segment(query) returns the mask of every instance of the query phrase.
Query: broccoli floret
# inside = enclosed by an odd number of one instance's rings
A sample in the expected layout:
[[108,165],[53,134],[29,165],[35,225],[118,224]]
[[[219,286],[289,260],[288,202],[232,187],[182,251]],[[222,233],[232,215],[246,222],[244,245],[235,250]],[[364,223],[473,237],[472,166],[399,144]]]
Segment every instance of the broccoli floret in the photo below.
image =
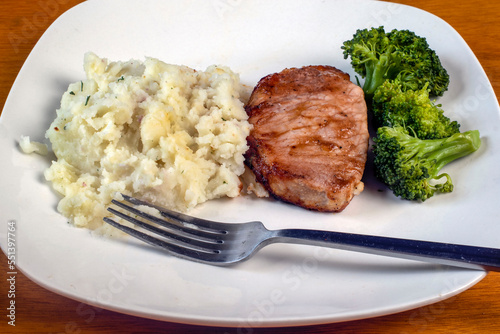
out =
[[404,90],[409,89],[417,90],[422,89],[427,83],[431,96],[442,96],[449,86],[449,75],[442,65],[438,56],[429,46],[425,38],[419,36],[408,30],[396,30],[386,33],[383,27],[376,28],[359,30],[353,35],[353,39],[344,42],[342,47],[345,60],[350,56],[353,69],[365,79],[363,90],[368,97],[372,96],[377,88],[386,80],[400,79]]
[[453,184],[450,176],[445,173],[438,174],[442,168],[449,163],[459,158],[470,154],[478,149],[481,143],[479,131],[475,130],[455,134],[449,137],[441,139],[425,140],[410,135],[406,129],[400,126],[394,127],[379,127],[373,146],[375,172],[376,176],[390,188],[396,196],[409,200],[419,200],[424,201],[437,193],[445,193],[453,191]]
[[460,126],[458,122],[452,121],[444,115],[443,111],[439,105],[435,105],[430,99],[427,84],[420,90],[408,90],[404,91],[399,80],[386,80],[375,92],[372,102],[372,110],[378,126],[395,126],[399,125],[407,128],[411,128],[413,133],[420,139],[438,139],[447,137],[460,132]]

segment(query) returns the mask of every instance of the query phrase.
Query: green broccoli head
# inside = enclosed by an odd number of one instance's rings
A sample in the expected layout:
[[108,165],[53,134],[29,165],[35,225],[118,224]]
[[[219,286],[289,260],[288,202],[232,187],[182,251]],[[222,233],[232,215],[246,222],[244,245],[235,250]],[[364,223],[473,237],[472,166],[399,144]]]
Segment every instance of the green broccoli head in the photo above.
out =
[[409,200],[419,200],[424,201],[437,193],[445,193],[453,191],[453,185],[451,177],[445,173],[440,174],[440,170],[449,163],[459,158],[472,153],[478,149],[481,143],[479,131],[475,130],[455,134],[449,137],[441,139],[423,140],[410,135],[406,129],[401,126],[390,127],[386,126],[378,128],[373,148],[375,172],[376,176],[390,188],[396,196]]
[[396,30],[386,33],[383,26],[376,28],[357,30],[352,39],[344,42],[342,47],[345,60],[350,56],[353,69],[365,79],[363,90],[369,96],[373,95],[376,89],[387,79],[392,80],[399,77],[404,90],[408,89],[419,90],[427,84],[432,96],[441,96],[447,90],[449,82],[449,75],[442,65],[438,56],[429,46],[425,38],[419,36],[408,30]]
[[402,126],[412,130],[412,131],[419,139],[435,139],[444,138],[460,132],[460,126],[458,122],[452,121],[446,116],[441,108],[433,103],[430,99],[428,85],[426,84],[420,90],[404,90],[399,79],[394,80],[386,80],[375,92],[372,102],[372,108],[375,119],[379,126]]

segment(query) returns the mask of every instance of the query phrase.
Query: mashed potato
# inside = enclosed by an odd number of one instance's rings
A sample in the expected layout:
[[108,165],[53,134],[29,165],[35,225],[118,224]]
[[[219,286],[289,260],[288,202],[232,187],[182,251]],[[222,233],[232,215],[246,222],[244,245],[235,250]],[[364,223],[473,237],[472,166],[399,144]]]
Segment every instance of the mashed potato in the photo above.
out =
[[239,195],[242,186],[239,176],[245,171],[243,153],[248,149],[246,141],[250,128],[240,97],[242,90],[238,75],[223,66],[209,66],[204,73],[184,66],[169,65],[156,59],[148,58],[144,61],[110,62],[89,52],[85,55],[84,64],[87,79],[70,85],[63,97],[55,119],[46,134],[57,158],[45,173],[45,177],[63,197],[59,203],[58,210],[77,226],[95,229],[101,226],[103,216],[107,215],[106,208],[116,193],[130,194],[159,205],[184,212],[208,200],[225,196],[234,197]]
[[21,136],[19,143],[20,146],[23,152],[27,154],[34,153],[36,153],[42,155],[47,155],[48,151],[48,148],[46,144],[31,141],[29,136]]

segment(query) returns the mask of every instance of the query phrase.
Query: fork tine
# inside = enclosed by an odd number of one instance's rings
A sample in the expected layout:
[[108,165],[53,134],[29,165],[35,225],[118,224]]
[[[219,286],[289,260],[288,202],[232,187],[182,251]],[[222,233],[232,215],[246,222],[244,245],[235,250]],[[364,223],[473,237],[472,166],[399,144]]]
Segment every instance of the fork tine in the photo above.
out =
[[[123,194],[124,201],[111,200],[113,204],[124,210],[120,211],[108,206],[108,211],[121,218],[143,229],[150,231],[150,234],[118,223],[107,217],[103,218],[105,222],[126,233],[149,244],[162,248],[174,255],[199,262],[220,265],[230,265],[247,258],[249,254],[241,249],[240,245],[244,245],[258,228],[254,229],[250,228],[251,232],[247,233],[248,229],[240,229],[244,225],[259,223],[263,229],[261,222],[253,222],[242,224],[235,224],[215,222],[197,218],[174,212]],[[130,205],[148,206],[158,210],[163,218],[150,214]],[[137,216],[132,218],[130,214]],[[124,203],[126,201],[132,205]]]
[[202,229],[208,231],[206,232],[226,233],[227,229],[232,227],[232,226],[222,223],[199,218],[198,218],[170,210],[141,200],[124,194],[121,194],[125,201],[135,205],[142,205],[151,207],[156,209],[165,217],[173,220],[179,223],[184,226],[186,223],[196,225],[197,229]]
[[207,252],[200,249],[196,249],[182,246],[178,244],[165,241],[156,238],[132,228],[122,225],[107,217],[103,217],[104,221],[109,224],[118,229],[130,235],[151,245],[159,247],[167,251],[171,254],[180,257],[186,258],[197,261],[201,262],[212,263],[218,263],[217,259],[218,251],[213,251]]
[[[162,226],[169,228],[171,231],[161,229],[135,218],[109,207],[108,211],[123,219],[132,223],[137,226],[154,233],[164,238],[177,240],[177,241],[198,247],[209,252],[212,251],[217,250],[221,243],[217,239],[200,237],[195,235],[190,235],[179,230],[172,229],[171,226],[162,220],[141,212],[140,216],[153,222],[158,223]],[[170,232],[173,230],[174,233]]]
[[[177,234],[181,234],[186,233],[192,237],[204,240],[212,240],[218,236],[226,234],[226,231],[198,228],[197,219],[195,223],[193,219],[193,223],[187,223],[192,225],[187,227],[184,222],[176,219],[168,219],[168,221],[164,220],[128,205],[124,203],[120,202],[116,200],[112,200],[112,203],[123,209],[128,211],[136,215],[146,219],[152,221],[157,224],[167,228],[173,231]],[[129,202],[138,205],[143,205],[138,202]],[[155,206],[154,208],[158,210]],[[127,218],[121,217],[125,219]]]

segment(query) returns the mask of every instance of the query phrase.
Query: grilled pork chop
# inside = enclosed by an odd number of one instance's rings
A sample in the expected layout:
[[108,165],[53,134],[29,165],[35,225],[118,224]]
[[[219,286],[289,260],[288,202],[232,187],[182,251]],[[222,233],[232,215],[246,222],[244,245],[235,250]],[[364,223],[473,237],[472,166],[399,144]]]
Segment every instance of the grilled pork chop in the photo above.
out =
[[257,180],[276,198],[312,210],[332,212],[342,211],[349,203],[354,196],[363,190],[362,178],[367,156],[369,135],[367,127],[367,109],[362,89],[350,81],[349,75],[333,67],[327,66],[309,66],[301,68],[291,68],[262,78],[254,89],[245,107],[249,120],[253,127],[247,140],[250,147],[245,156],[246,163],[254,172]]

